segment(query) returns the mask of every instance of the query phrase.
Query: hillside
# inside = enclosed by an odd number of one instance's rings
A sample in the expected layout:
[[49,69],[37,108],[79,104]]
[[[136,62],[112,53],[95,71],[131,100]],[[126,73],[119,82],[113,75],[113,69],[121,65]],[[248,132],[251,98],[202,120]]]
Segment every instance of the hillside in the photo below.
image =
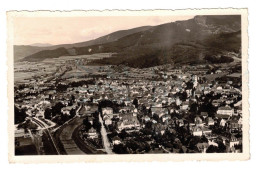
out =
[[[146,30],[150,28],[150,26],[142,26],[144,27],[139,27],[127,30],[123,30],[117,31],[112,33],[98,38],[93,40],[82,42],[77,43],[73,44],[65,44],[50,46],[42,46],[40,43],[38,43],[30,45],[15,45],[14,48],[14,61],[18,61],[24,58],[32,55],[32,56],[36,56],[36,54],[35,53],[46,50],[54,50],[58,48],[64,48],[69,49],[75,47],[80,47],[89,46],[97,44],[101,44],[115,41],[125,36],[138,32]],[[40,54],[43,58],[44,60],[44,56],[41,54]]]
[[46,43],[33,43],[35,44],[30,44],[30,46],[42,47],[46,47],[53,46],[52,44]]
[[29,56],[22,59],[22,61],[27,61],[32,62],[41,61],[44,57],[44,59],[51,58],[55,58],[66,55],[69,55],[68,51],[65,48],[61,47],[62,48],[58,48],[54,50],[47,50],[41,51],[32,55]]
[[224,16],[196,16],[194,19],[165,24],[154,27],[146,31],[133,34],[122,38],[114,42],[97,46],[93,46],[81,48],[77,48],[78,53],[83,54],[89,53],[87,49],[92,49],[90,53],[107,52],[118,52],[114,57],[95,61],[95,63],[102,64],[125,64],[132,67],[148,67],[168,63],[206,63],[205,56],[222,54],[228,51],[238,53],[241,47],[241,25],[240,16],[228,16],[227,18]]
[[[169,63],[201,63],[206,62],[205,56],[223,54],[226,52],[233,52],[238,53],[241,47],[241,20],[240,16],[232,15],[230,16],[197,16],[190,20],[173,22],[151,27],[148,29],[126,35],[114,41],[81,47],[77,47],[73,48],[76,55],[111,52],[116,53],[113,57],[94,61],[95,64],[124,64],[133,67],[149,67]],[[27,57],[27,59],[34,57],[38,57],[36,55]],[[49,51],[47,55],[52,54]],[[46,55],[45,57],[52,57]]]

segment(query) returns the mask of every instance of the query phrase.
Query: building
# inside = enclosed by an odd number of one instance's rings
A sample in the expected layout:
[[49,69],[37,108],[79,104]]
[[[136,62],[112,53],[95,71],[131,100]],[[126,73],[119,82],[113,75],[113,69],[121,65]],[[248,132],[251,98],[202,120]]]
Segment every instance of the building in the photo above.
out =
[[113,117],[113,109],[109,107],[104,107],[106,108],[102,108],[102,115],[106,115],[111,116],[112,115]]
[[227,106],[225,107],[219,107],[217,111],[217,114],[222,115],[227,115],[232,116],[234,113],[234,109],[230,108],[232,107]]
[[192,128],[192,134],[195,136],[200,136],[204,135],[207,136],[211,134],[212,132],[213,131],[205,127],[201,127],[195,126],[196,127]]
[[92,139],[99,137],[98,136],[98,135],[95,129],[92,127],[88,132],[88,137]]
[[140,128],[140,124],[137,118],[138,117],[133,116],[133,114],[129,113],[130,114],[125,114],[120,117],[121,118],[119,122],[117,124],[118,128],[120,131],[124,129],[128,130],[133,129],[131,130],[135,129],[139,129]]
[[113,145],[117,145],[121,144],[121,139],[117,136],[116,136],[112,138],[112,143]]
[[106,116],[102,119],[104,119],[105,126],[106,124],[107,126],[112,124],[112,120],[108,117]]

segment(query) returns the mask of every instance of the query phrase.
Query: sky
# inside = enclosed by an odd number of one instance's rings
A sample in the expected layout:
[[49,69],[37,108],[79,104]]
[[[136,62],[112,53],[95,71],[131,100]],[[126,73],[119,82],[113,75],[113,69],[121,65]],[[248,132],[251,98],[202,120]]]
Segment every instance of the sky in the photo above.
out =
[[62,44],[67,44],[86,41],[94,39],[108,34],[116,31],[121,30],[129,29],[142,26],[149,26],[159,25],[164,23],[173,22],[179,20],[185,20],[195,17],[193,16],[92,16],[88,17],[47,17],[41,18],[37,17],[18,17],[14,18],[14,45],[28,45],[36,43],[48,43],[53,45]]

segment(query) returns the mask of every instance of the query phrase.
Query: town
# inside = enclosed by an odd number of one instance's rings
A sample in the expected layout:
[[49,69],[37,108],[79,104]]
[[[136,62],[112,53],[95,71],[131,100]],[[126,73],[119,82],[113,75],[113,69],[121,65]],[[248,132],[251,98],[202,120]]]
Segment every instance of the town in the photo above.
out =
[[242,110],[242,80],[241,59],[237,58],[232,63],[206,64],[169,64],[146,68],[134,68],[123,65],[91,65],[92,58],[83,57],[73,58],[68,57],[62,60],[56,59],[55,64],[46,62],[36,64],[32,63],[27,69],[21,70],[15,68],[15,73],[25,72],[36,73],[22,80],[15,80],[14,96],[15,108],[15,155],[36,154],[120,154],[145,154],[168,153],[243,153],[242,136],[243,123]]

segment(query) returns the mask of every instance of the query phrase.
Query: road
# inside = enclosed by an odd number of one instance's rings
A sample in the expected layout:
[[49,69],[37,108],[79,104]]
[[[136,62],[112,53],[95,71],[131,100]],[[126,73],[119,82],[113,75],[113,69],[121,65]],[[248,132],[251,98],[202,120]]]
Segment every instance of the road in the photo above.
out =
[[82,123],[83,118],[77,117],[71,121],[64,126],[60,135],[60,140],[63,145],[63,146],[65,150],[68,155],[85,155],[86,153],[81,150],[77,145],[73,139],[73,133],[77,127],[81,125]]
[[103,123],[103,119],[101,117],[99,113],[99,120],[101,124],[101,132],[103,144],[104,147],[106,152],[108,153],[106,154],[114,154],[111,148],[111,146],[109,140],[107,136],[107,133]]

